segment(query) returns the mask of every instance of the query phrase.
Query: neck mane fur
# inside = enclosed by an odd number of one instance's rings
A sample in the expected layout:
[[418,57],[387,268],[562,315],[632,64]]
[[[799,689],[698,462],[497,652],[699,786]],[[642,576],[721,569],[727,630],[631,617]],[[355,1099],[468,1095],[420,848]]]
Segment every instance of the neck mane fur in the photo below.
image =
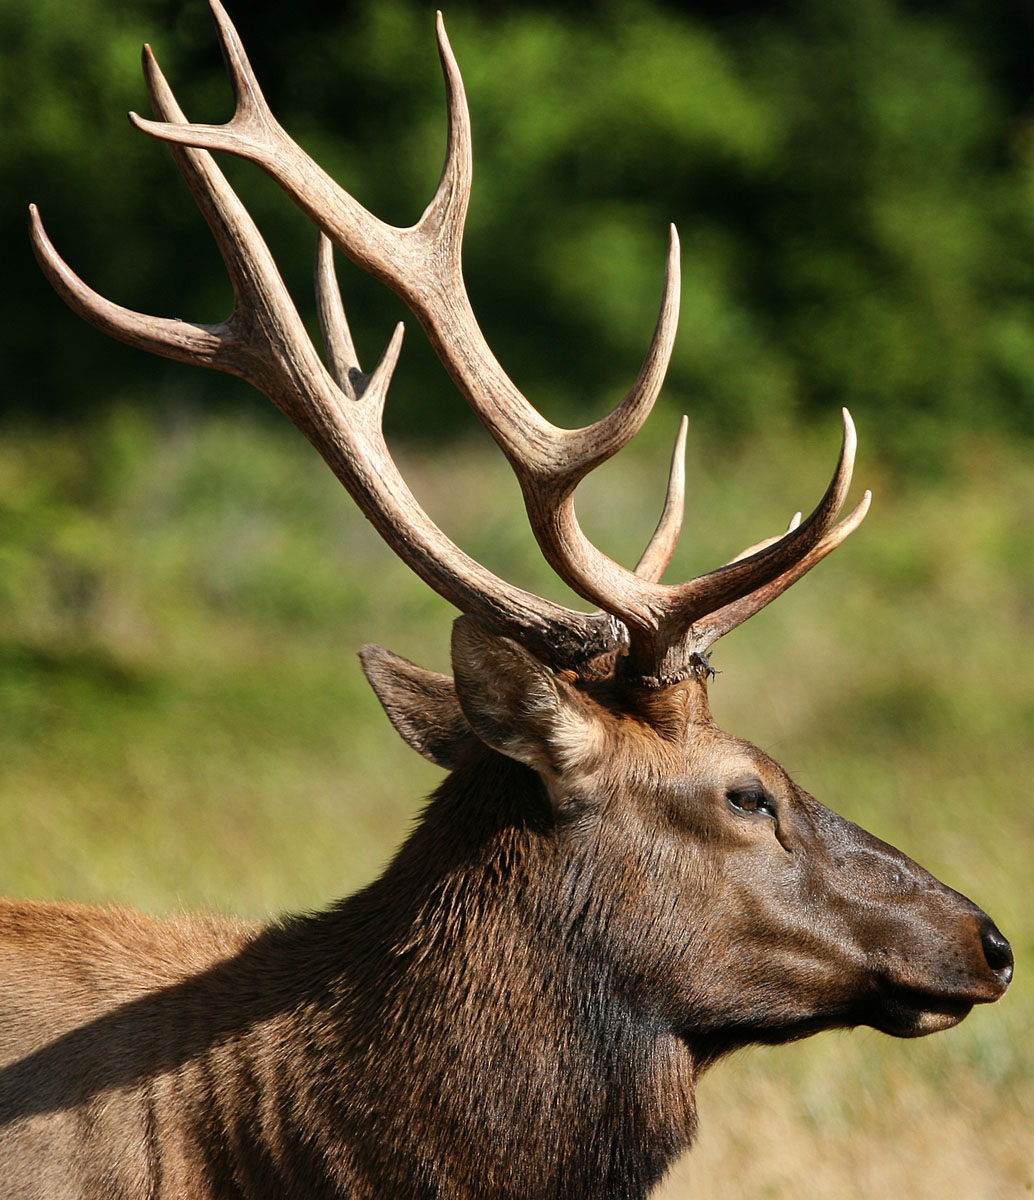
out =
[[642,1197],[689,1141],[694,1123],[693,1064],[685,1044],[632,1007],[592,951],[593,908],[600,894],[588,863],[560,864],[552,811],[537,775],[498,755],[480,749],[470,754],[433,797],[424,818],[383,875],[369,888],[315,919],[310,936],[326,937],[328,957],[340,965],[322,987],[320,1031],[328,1069],[339,1063],[340,1075],[311,1100],[328,1117],[326,1136],[337,1141],[357,1112],[377,1131],[364,1152],[378,1159],[360,1165],[397,1196]]

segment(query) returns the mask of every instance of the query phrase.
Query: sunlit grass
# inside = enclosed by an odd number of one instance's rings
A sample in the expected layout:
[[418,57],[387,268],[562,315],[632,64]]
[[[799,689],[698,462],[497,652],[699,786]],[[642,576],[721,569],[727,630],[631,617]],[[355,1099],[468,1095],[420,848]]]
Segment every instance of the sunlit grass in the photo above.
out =
[[[131,903],[156,912],[202,906],[253,915],[323,904],[373,877],[439,775],[397,740],[361,676],[354,651],[374,640],[429,666],[446,670],[450,611],[390,556],[313,453],[291,431],[238,416],[152,420],[119,412],[91,427],[46,434],[9,428],[0,439],[0,876],[6,893]],[[995,442],[966,446],[941,477],[913,481],[863,459],[859,479],[877,491],[872,516],[842,551],[717,649],[712,701],[719,722],[767,748],[815,795],[915,856],[994,915],[1017,949],[1017,981],[1006,999],[945,1035],[904,1044],[866,1031],[738,1056],[702,1082],[699,1149],[666,1185],[665,1197],[1007,1197],[1034,1187],[1034,994],[1026,970],[1034,947],[1031,864],[1034,857],[1031,634],[1034,621],[1034,479],[1021,451]],[[836,420],[806,435],[760,434],[747,450],[691,446],[689,515],[677,572],[704,570],[778,528],[821,493],[836,450]],[[509,578],[562,600],[525,529],[515,488],[493,450],[480,446],[417,455],[403,448],[407,476],[435,517],[466,549]],[[625,562],[635,557],[651,529],[663,488],[663,448],[657,443],[588,482],[580,509],[590,533]]]

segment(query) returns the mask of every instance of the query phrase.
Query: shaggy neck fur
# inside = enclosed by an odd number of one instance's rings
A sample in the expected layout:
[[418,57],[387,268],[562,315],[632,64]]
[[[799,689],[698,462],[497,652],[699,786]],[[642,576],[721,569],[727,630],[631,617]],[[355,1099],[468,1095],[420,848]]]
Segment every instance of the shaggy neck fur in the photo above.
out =
[[[349,1196],[448,1197],[642,1197],[689,1140],[694,1120],[692,1064],[684,1044],[625,1003],[604,962],[594,961],[580,925],[587,920],[583,895],[596,884],[577,862],[560,868],[552,812],[535,774],[489,751],[474,751],[435,795],[421,823],[382,877],[361,893],[307,923],[310,934],[299,940],[297,924],[283,938],[308,985],[312,1018],[304,1046],[284,1051],[307,1108],[322,1118],[309,1131],[332,1162],[343,1143],[359,1146],[359,1124],[378,1131],[362,1139],[364,1160],[349,1159],[339,1181]],[[321,979],[314,963],[334,964]],[[323,942],[325,953],[313,956],[312,940]],[[315,1055],[321,1071],[300,1065]]]

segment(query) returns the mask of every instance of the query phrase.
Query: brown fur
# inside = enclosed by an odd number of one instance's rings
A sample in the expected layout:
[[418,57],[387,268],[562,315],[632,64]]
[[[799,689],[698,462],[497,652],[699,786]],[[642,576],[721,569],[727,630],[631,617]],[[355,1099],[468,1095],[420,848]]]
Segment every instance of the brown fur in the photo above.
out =
[[[974,1003],[998,998],[1009,974],[986,948],[990,922],[980,911],[899,853],[816,804],[761,752],[713,726],[700,678],[656,694],[554,672],[475,621],[462,619],[453,648],[460,706],[447,705],[460,759],[385,874],[366,890],[326,911],[262,929],[198,918],[157,922],[125,910],[10,902],[0,908],[0,1171],[10,1200],[319,1197],[642,1197],[692,1137],[698,1073],[735,1045],[794,1039],[820,1029],[866,1022],[905,1037],[956,1023]],[[778,818],[736,811],[725,793],[755,779],[778,806]],[[395,698],[424,695],[407,663]],[[440,746],[446,729],[437,711],[426,715]],[[403,722],[412,731],[422,722],[418,703]],[[392,686],[381,658],[381,690]]]

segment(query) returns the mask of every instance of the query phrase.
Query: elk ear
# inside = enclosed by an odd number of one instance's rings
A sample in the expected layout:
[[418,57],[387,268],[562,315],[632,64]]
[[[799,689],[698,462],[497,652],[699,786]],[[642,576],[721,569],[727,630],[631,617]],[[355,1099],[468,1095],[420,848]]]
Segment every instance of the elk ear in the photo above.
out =
[[453,769],[464,749],[477,741],[460,706],[453,681],[449,676],[427,670],[377,645],[363,646],[359,653],[362,668],[391,722],[404,741],[430,762],[447,769]]
[[471,728],[487,745],[538,770],[562,770],[585,756],[586,749],[596,741],[596,723],[579,691],[515,641],[497,634],[480,619],[467,615],[456,620],[453,625],[452,652],[457,697]]

